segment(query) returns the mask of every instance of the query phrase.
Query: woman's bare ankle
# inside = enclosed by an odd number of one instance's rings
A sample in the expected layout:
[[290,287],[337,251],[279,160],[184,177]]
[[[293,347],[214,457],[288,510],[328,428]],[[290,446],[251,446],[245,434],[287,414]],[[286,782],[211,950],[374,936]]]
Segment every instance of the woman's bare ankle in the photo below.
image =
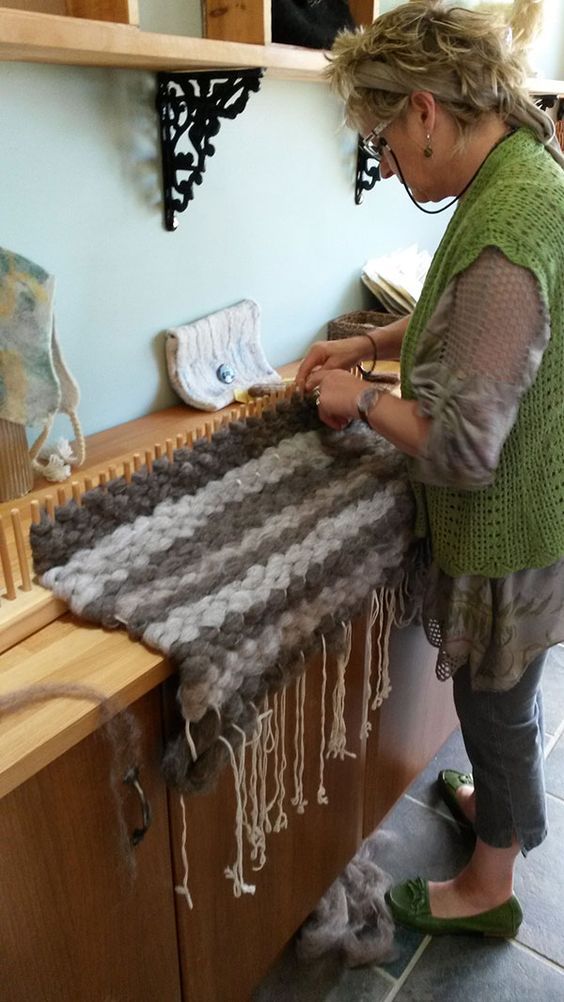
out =
[[457,789],[456,794],[458,805],[464,814],[472,824],[475,822],[475,817],[476,813],[475,806],[475,799],[474,788],[464,784]]

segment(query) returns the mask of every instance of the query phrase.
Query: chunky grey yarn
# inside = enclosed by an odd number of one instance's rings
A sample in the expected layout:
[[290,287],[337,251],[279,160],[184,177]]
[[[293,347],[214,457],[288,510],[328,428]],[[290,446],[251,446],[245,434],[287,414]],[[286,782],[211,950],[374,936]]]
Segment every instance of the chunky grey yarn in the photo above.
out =
[[385,894],[393,881],[371,858],[369,840],[366,841],[341,875],[331,886],[301,928],[296,940],[296,952],[301,960],[315,960],[330,952],[338,952],[348,966],[354,967],[372,963],[383,963],[392,959],[394,954],[394,922],[385,900]]
[[108,627],[125,626],[130,635],[161,651],[179,673],[179,735],[169,743],[163,763],[167,780],[182,791],[206,789],[229,758],[222,736],[234,747],[256,730],[258,702],[268,693],[282,689],[303,670],[304,657],[321,647],[322,637],[333,651],[343,638],[342,624],[358,614],[373,588],[404,585],[411,559],[413,509],[402,456],[358,422],[345,432],[330,432],[322,428],[313,402],[297,397],[258,417],[236,422],[196,445],[135,474],[131,483],[120,479],[86,494],[80,507],[72,502],[56,510],[54,523],[45,517],[30,529],[35,568],[42,581],[77,614]]

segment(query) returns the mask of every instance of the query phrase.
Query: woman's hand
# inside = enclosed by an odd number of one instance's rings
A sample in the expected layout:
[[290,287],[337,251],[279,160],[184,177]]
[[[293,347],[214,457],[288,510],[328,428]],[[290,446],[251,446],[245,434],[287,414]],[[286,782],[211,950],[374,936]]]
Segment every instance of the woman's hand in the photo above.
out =
[[357,405],[359,397],[364,388],[359,379],[349,373],[338,371],[324,371],[319,369],[311,375],[315,378],[319,394],[318,401],[319,415],[322,421],[330,427],[336,430],[341,430],[358,417]]
[[332,341],[319,341],[314,343],[303,360],[296,376],[296,384],[301,391],[310,392],[318,383],[319,374],[335,370],[347,370],[359,362],[372,356],[374,350],[370,345],[369,338],[363,334],[355,337]]

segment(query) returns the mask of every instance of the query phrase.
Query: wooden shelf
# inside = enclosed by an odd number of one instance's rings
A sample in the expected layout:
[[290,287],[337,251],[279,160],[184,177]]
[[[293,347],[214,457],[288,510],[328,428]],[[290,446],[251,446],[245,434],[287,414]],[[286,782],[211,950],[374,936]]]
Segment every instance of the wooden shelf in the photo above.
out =
[[[322,51],[276,44],[263,45],[149,33],[141,31],[135,26],[73,17],[17,10],[0,7],[0,60],[140,69],[171,71],[263,67],[270,77],[323,82],[322,72],[327,61]],[[531,93],[564,95],[564,80],[535,79],[529,82]]]
[[302,80],[320,81],[326,61],[323,52],[276,44],[260,45],[148,33],[127,25],[9,9],[0,7],[0,59],[6,61],[38,62],[68,65],[107,66],[125,68],[178,71],[194,69],[217,69],[263,67],[268,70],[269,76]]

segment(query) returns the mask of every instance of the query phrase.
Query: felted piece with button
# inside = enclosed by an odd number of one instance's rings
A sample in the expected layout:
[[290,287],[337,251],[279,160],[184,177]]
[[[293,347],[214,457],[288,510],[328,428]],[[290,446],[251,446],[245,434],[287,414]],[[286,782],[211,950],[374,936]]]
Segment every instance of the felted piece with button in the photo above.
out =
[[260,340],[260,308],[253,300],[244,300],[232,306],[166,332],[166,355],[169,377],[174,389],[185,403],[202,410],[213,411],[220,409],[235,401],[237,392],[259,383],[265,386],[282,386],[282,380],[266,359]]
[[[65,413],[70,418],[76,439],[77,466],[84,460],[84,442],[77,414],[79,399],[78,387],[64,361],[55,331],[54,308],[54,278],[38,265],[16,253],[0,248],[0,420],[6,426],[41,427],[41,432],[29,450],[29,459],[36,471],[49,475],[49,466],[36,460],[48,436],[57,413]],[[6,459],[4,470],[10,466]]]

